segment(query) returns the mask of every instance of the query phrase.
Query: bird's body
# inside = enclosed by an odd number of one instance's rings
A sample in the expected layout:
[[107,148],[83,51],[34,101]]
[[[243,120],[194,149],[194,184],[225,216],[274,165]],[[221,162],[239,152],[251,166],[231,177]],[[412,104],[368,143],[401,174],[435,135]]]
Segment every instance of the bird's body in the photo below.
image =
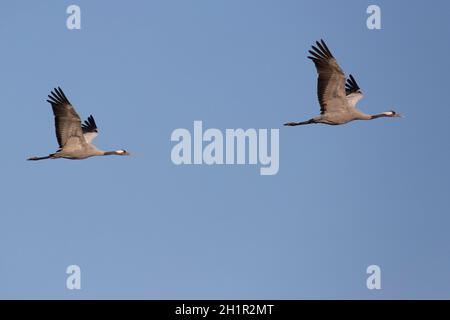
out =
[[97,136],[98,130],[94,119],[92,115],[82,124],[80,118],[74,108],[68,100],[63,91],[58,87],[52,92],[47,101],[51,104],[55,119],[55,129],[58,142],[59,148],[55,153],[42,157],[32,157],[27,160],[38,160],[62,158],[74,160],[80,160],[95,156],[116,155],[130,155],[127,151],[121,149],[114,151],[104,151],[100,150],[92,144],[92,140]]
[[104,152],[98,149],[94,146],[90,144],[79,145],[77,144],[72,146],[68,146],[58,151],[57,153],[53,154],[52,158],[56,158],[56,157],[69,159],[76,160],[80,160],[88,158],[94,156],[99,156],[104,155]]
[[347,80],[344,73],[323,40],[320,42],[316,42],[317,47],[312,45],[313,50],[308,52],[312,55],[307,57],[314,62],[318,73],[317,92],[318,98],[321,109],[320,115],[309,120],[301,122],[291,122],[284,124],[287,126],[293,126],[320,123],[330,125],[341,125],[356,120],[370,120],[382,117],[397,117],[401,116],[397,112],[393,111],[384,112],[379,114],[371,115],[365,113],[356,108],[356,104],[364,97],[358,85],[351,74]]

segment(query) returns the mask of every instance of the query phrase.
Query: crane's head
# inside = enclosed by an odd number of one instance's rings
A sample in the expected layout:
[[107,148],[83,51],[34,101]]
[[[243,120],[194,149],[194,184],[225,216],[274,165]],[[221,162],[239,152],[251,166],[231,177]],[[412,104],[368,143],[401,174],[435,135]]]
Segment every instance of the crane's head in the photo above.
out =
[[130,155],[130,153],[125,150],[121,149],[117,150],[115,152],[116,155],[125,156]]
[[395,111],[391,110],[392,111],[384,112],[383,114],[388,117],[404,117],[401,114]]

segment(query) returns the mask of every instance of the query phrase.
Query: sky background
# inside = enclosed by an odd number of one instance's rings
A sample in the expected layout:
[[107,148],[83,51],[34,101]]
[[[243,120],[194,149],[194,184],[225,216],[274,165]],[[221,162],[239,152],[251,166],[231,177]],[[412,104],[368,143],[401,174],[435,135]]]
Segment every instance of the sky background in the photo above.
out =
[[[450,298],[449,133],[450,108],[447,96],[450,80],[449,1],[344,1],[191,0],[187,1],[53,1],[1,1],[0,6],[0,105],[2,111],[0,201],[0,298],[57,299],[357,299]],[[202,120],[205,128],[280,128],[280,170],[276,176],[260,176],[258,166],[175,166],[170,159],[172,130],[179,128],[193,129],[193,120]],[[315,67],[306,57],[310,45],[323,37],[344,70],[354,75],[365,95],[358,107],[370,114],[394,109],[407,117],[351,123],[338,127],[320,125],[283,127],[284,122],[308,119],[318,114]],[[51,89],[60,85],[83,119],[93,113],[101,132],[94,144],[105,150],[124,148],[132,153],[131,157],[90,158],[84,161],[54,160],[27,163],[26,157],[51,153],[57,148],[50,105],[45,100]],[[82,29],[71,31],[66,28],[66,8],[73,3],[82,7]],[[374,263],[382,269],[382,290],[366,289],[366,268]],[[81,266],[82,290],[66,289],[66,267],[73,264]],[[382,13],[382,30],[367,30],[368,4],[380,5]]]

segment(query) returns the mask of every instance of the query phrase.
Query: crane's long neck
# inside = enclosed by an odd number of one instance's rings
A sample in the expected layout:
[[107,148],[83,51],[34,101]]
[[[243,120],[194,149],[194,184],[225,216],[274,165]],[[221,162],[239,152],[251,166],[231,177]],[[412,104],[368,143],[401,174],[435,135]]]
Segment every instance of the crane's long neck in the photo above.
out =
[[122,149],[120,149],[115,151],[110,151],[102,152],[101,156],[102,155],[106,155],[104,156],[110,155],[114,155],[125,156],[130,154],[126,151]]
[[114,155],[121,155],[116,151],[107,151],[103,152],[104,157],[105,156]]
[[369,120],[375,119],[383,117],[392,117],[392,112],[383,112],[383,113],[372,115],[371,115]]
[[394,112],[390,111],[386,112],[385,112],[378,114],[372,115],[361,112],[357,115],[357,119],[362,120],[371,120],[384,117],[392,117],[395,115]]

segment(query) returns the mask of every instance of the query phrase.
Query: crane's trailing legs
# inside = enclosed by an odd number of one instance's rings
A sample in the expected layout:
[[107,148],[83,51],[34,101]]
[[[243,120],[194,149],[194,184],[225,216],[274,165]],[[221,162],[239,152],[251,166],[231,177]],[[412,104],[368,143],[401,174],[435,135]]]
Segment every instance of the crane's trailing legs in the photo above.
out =
[[313,119],[309,119],[311,120],[300,122],[289,122],[284,124],[284,126],[295,126],[311,124],[318,123]]
[[40,160],[51,159],[53,158],[53,154],[50,155],[42,157],[31,157],[26,160],[30,161],[36,161]]

